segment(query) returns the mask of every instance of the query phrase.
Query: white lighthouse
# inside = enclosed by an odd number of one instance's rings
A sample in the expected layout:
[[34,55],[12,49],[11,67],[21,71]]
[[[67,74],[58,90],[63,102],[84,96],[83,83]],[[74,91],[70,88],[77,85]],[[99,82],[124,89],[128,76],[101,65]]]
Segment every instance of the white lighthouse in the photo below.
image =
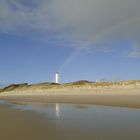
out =
[[59,72],[56,72],[55,77],[55,83],[60,83],[60,77]]

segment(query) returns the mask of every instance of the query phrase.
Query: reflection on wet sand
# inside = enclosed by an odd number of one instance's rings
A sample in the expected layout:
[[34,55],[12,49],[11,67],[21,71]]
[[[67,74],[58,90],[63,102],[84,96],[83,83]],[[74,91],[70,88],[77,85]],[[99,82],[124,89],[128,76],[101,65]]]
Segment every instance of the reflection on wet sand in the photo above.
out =
[[2,101],[0,103],[0,140],[9,140],[11,136],[15,140],[47,140],[45,139],[54,140],[64,140],[68,139],[79,140],[92,140],[90,139],[97,140],[133,140],[131,139],[140,140],[140,135],[139,131],[140,129],[140,110],[138,109],[121,108],[117,107],[99,106],[86,105],[66,104],[62,104],[58,103],[54,104],[26,104],[26,105],[6,103]]
[[60,106],[57,102],[57,104],[55,104],[56,114],[56,115],[59,119],[60,115]]

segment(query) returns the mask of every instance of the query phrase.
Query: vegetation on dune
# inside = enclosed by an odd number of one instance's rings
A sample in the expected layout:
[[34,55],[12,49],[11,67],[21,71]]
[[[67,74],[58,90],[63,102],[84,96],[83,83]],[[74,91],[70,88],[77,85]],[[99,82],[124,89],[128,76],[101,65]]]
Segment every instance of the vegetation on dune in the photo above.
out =
[[93,82],[85,80],[81,80],[79,81],[73,82],[61,84],[55,83],[51,83],[47,82],[43,83],[33,84],[29,85],[28,83],[16,84],[12,84],[1,89],[0,88],[0,92],[16,91],[27,90],[40,90],[44,89],[42,90],[49,89],[57,89],[74,88],[83,88],[81,87],[90,88],[106,87],[121,86],[133,86],[140,85],[140,80],[132,80],[116,82]]
[[79,86],[86,85],[87,85],[95,83],[96,82],[93,82],[85,80],[81,80],[79,81],[67,83],[63,84],[66,86],[76,86],[81,85]]
[[1,89],[1,92],[14,90],[15,89],[23,89],[24,87],[24,89],[28,87],[28,84],[26,83],[22,83],[24,84],[12,84]]

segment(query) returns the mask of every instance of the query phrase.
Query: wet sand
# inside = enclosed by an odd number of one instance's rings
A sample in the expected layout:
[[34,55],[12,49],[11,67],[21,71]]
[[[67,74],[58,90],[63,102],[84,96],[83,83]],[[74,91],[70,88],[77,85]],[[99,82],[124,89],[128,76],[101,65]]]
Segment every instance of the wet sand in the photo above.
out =
[[87,105],[81,105],[59,104],[59,107],[54,104],[49,104],[35,105],[37,104],[29,105],[20,105],[16,104],[13,109],[13,104],[9,105],[0,105],[0,140],[72,140],[129,140],[133,140],[131,139],[140,140],[140,134],[139,132],[140,128],[140,109],[134,109],[114,107]]
[[54,125],[50,119],[50,118],[45,117],[47,118],[42,117],[45,115],[37,113],[36,113],[32,111],[25,111],[18,109],[13,109],[6,105],[1,105],[0,103],[0,140],[64,140],[66,139],[65,134],[62,133],[64,132],[59,133],[59,124],[58,126]]
[[44,140],[50,137],[47,136],[47,135],[45,126],[39,120],[37,115],[31,112],[27,112],[25,113],[21,111],[12,109],[11,110],[8,106],[0,105],[0,140],[40,140]]
[[110,88],[108,89],[73,89],[59,90],[33,91],[27,91],[9,92],[1,94],[0,95],[0,99],[8,100],[14,102],[32,102],[51,103],[66,103],[85,104],[105,105],[112,106],[116,106],[129,107],[140,108],[140,88],[115,88]]

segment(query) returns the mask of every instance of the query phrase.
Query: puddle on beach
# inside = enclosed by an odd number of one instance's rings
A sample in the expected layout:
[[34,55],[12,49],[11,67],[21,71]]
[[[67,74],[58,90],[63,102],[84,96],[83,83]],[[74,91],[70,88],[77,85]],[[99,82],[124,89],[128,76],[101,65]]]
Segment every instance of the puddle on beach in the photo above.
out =
[[[130,140],[134,139],[135,140],[139,140],[140,138],[140,132],[139,134],[140,126],[140,109],[135,109],[119,107],[115,107],[101,106],[92,105],[60,104],[29,104],[25,105],[8,103],[0,100],[0,104],[4,104],[8,105],[9,108],[23,112],[23,113],[32,112],[40,116],[37,118],[43,122],[43,127],[47,130],[44,132],[48,135],[44,135],[44,140],[48,138],[49,138],[49,140],[83,140]],[[31,123],[25,122],[25,125],[29,125]],[[55,135],[56,137],[53,136]]]

